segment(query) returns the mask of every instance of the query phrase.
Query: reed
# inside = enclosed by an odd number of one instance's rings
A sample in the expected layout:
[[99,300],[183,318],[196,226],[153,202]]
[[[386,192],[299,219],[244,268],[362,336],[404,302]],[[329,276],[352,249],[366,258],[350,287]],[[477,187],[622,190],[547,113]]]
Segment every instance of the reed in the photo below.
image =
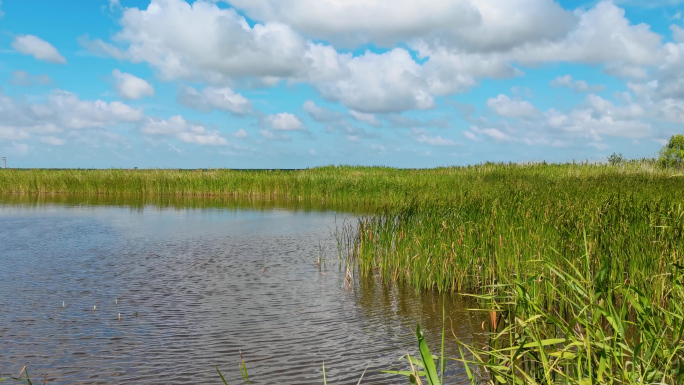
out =
[[653,160],[615,164],[496,164],[416,170],[375,167],[326,167],[293,171],[171,170],[0,170],[0,194],[94,194],[110,197],[176,198],[201,197],[301,202],[317,202],[318,208],[339,208],[363,213],[353,231],[345,230],[345,267],[352,261],[362,276],[373,276],[388,284],[401,281],[421,290],[451,291],[476,295],[483,309],[490,313],[490,345],[485,349],[468,345],[475,363],[493,375],[488,381],[503,383],[681,383],[684,316],[682,287],[684,259],[684,178],[678,169],[659,169]]

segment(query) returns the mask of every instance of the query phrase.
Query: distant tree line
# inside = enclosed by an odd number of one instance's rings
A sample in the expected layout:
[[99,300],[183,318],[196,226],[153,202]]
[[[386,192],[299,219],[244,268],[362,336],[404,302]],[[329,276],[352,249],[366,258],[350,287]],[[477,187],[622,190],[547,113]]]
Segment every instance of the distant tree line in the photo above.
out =
[[668,143],[660,150],[658,159],[652,158],[644,158],[637,160],[629,160],[624,157],[622,153],[614,153],[608,157],[608,163],[611,165],[619,165],[630,162],[640,162],[653,163],[663,168],[684,168],[684,135],[672,135]]

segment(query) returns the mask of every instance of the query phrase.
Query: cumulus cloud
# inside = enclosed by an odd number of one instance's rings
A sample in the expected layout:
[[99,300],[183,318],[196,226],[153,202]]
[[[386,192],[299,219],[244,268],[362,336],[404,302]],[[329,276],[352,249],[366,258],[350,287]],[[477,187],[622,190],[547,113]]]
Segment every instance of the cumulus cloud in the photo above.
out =
[[550,82],[550,85],[556,87],[565,87],[569,88],[578,93],[591,92],[600,92],[605,90],[605,85],[589,85],[586,81],[582,80],[578,80],[574,81],[571,75],[565,75],[556,78]]
[[14,49],[23,54],[30,55],[39,60],[55,63],[65,64],[67,63],[66,59],[62,56],[54,46],[38,37],[34,35],[16,35],[11,45]]
[[423,132],[419,131],[420,133],[415,137],[415,141],[419,143],[423,143],[432,146],[454,146],[458,144],[452,140],[447,138],[443,138],[442,136],[438,135],[434,136],[430,136]]
[[477,140],[479,138],[474,134],[479,134],[487,137],[496,141],[512,141],[513,139],[510,135],[503,132],[497,128],[481,128],[476,125],[470,126],[470,134],[466,134],[465,136],[473,140]]
[[672,123],[684,124],[684,74],[681,70],[684,66],[684,43],[667,43],[665,47],[667,54],[657,70],[652,72],[646,79],[627,83],[628,88],[634,93],[636,102],[644,108],[649,116]]
[[488,99],[486,103],[489,108],[502,117],[513,118],[530,118],[534,116],[538,113],[537,109],[529,102],[520,100],[513,100],[505,95],[501,94],[494,98]]
[[368,124],[375,127],[380,127],[382,126],[382,122],[380,122],[374,114],[364,113],[352,110],[349,111],[351,115],[356,121]]
[[65,144],[66,142],[64,139],[58,138],[54,136],[44,136],[40,138],[41,142],[51,145],[56,146],[60,146]]
[[288,131],[305,130],[304,126],[300,119],[295,115],[288,113],[279,113],[277,114],[269,115],[265,117],[265,121],[269,126],[275,130],[280,131]]
[[217,87],[204,87],[201,91],[189,86],[179,89],[178,101],[182,104],[203,112],[210,112],[215,109],[231,112],[235,114],[242,115],[251,113],[252,109],[252,103],[246,98],[240,94],[235,92],[230,87],[215,88]]
[[12,140],[16,140],[27,139],[31,137],[28,131],[17,128],[11,126],[7,126],[3,124],[0,124],[0,141]]
[[680,43],[684,43],[684,28],[681,27],[676,25],[672,25],[671,24],[670,29],[672,33],[672,37],[675,41]]
[[76,94],[60,90],[55,90],[46,96],[44,102],[38,103],[31,103],[16,100],[0,92],[0,140],[28,138],[32,134],[52,134],[70,130],[101,129],[107,129],[125,123],[131,123],[139,121],[145,116],[143,110],[133,108],[121,102],[116,101],[112,102],[80,100]]
[[493,0],[435,0],[428,3],[420,3],[410,0],[350,0],[346,1],[326,0],[228,0],[230,4],[237,7],[254,19],[272,22],[284,22],[312,38],[330,41],[339,46],[349,47],[370,42],[383,46],[391,46],[400,41],[415,38],[431,38],[449,40],[458,45],[483,49],[504,49],[513,45],[554,38],[561,35],[571,27],[575,21],[574,15],[550,0],[511,0],[504,2]]
[[653,126],[645,119],[652,117],[640,104],[628,102],[620,105],[594,94],[588,94],[584,102],[567,112],[563,112],[553,109],[540,111],[530,104],[536,113],[518,115],[508,113],[511,109],[506,98],[500,96],[489,101],[505,101],[503,110],[513,121],[490,122],[484,117],[471,119],[473,123],[468,131],[461,133],[467,138],[474,141],[486,139],[503,142],[562,147],[574,142],[580,142],[598,148],[605,146],[604,138],[626,138],[635,139],[648,137],[654,134]]
[[155,93],[154,88],[146,81],[131,74],[123,73],[116,68],[112,73],[115,80],[115,87],[118,94],[123,98],[129,100],[133,100],[140,99],[147,96],[154,97]]
[[259,130],[259,135],[263,138],[270,141],[290,141],[291,137],[288,135],[284,133],[280,132],[276,132],[264,128]]
[[[150,64],[164,81],[181,79],[207,82],[215,91],[226,90],[222,100],[211,102],[203,90],[183,89],[179,100],[201,110],[220,108],[236,113],[245,113],[236,103],[239,93],[225,86],[245,83],[271,86],[281,81],[309,83],[326,101],[339,103],[359,114],[382,114],[434,108],[437,97],[466,92],[485,78],[498,79],[524,75],[523,68],[551,62],[563,62],[601,65],[607,74],[635,79],[646,79],[672,55],[671,50],[647,24],[631,24],[622,9],[610,1],[600,1],[595,6],[570,12],[552,0],[437,0],[424,4],[406,0],[277,0],[230,0],[231,8],[219,7],[215,1],[152,0],[146,8],[123,8],[119,22],[121,27],[110,42],[80,38],[81,44],[95,54]],[[321,40],[341,45],[368,42],[378,45],[389,44],[386,52],[342,53]],[[597,92],[599,87],[570,79],[567,86],[579,92]],[[315,119],[332,119],[311,109],[305,111]],[[257,22],[251,24],[240,14],[245,14]],[[411,50],[394,45],[399,41]]]
[[171,117],[166,120],[159,118],[148,118],[146,122],[140,128],[141,133],[148,135],[172,136],[181,141],[186,143],[211,146],[218,146],[227,145],[228,141],[222,136],[219,131],[213,130],[207,130],[203,125],[186,121],[182,116],[178,115]]
[[24,86],[45,85],[49,85],[51,82],[51,78],[47,75],[33,75],[26,71],[22,70],[17,70],[12,72],[11,77],[8,81],[9,84],[16,86]]
[[415,61],[407,50],[399,48],[380,54],[369,52],[356,56],[338,53],[333,47],[307,41],[290,27],[277,21],[251,26],[234,9],[221,9],[214,4],[199,0],[191,5],[181,0],[153,0],[146,9],[126,8],[120,20],[121,29],[113,38],[118,46],[98,40],[91,41],[86,36],[80,39],[81,44],[93,53],[136,62],[145,62],[157,69],[163,79],[185,79],[206,81],[217,84],[224,84],[232,79],[250,77],[259,78],[263,84],[272,84],[279,79],[310,83],[329,101],[339,102],[360,113],[397,112],[406,110],[431,108],[434,104],[434,96],[465,91],[484,76],[503,77],[512,76],[519,73],[501,58],[493,58],[476,55],[453,57],[435,51],[424,67]]
[[392,127],[413,128],[421,128],[430,127],[445,128],[449,127],[449,122],[448,117],[426,120],[425,121],[405,116],[398,114],[390,114],[386,116],[388,121]]
[[12,142],[12,146],[10,147],[5,147],[5,151],[10,154],[13,155],[21,156],[29,154],[28,153],[31,148],[28,144],[24,143],[22,143]]
[[361,141],[361,139],[376,139],[382,136],[377,132],[370,132],[360,127],[356,126],[352,124],[349,121],[345,120],[336,124],[332,124],[327,126],[325,132],[330,133],[338,134],[345,137],[349,140],[357,142]]
[[291,77],[301,72],[307,47],[305,40],[288,26],[280,23],[260,24],[250,27],[246,20],[233,9],[221,9],[216,4],[205,1],[197,1],[191,4],[181,0],[153,0],[146,9],[125,8],[119,21],[122,28],[113,38],[122,48],[98,40],[92,41],[82,37],[81,44],[95,53],[127,58],[135,62],[147,62],[159,71],[162,78],[167,80],[184,78],[220,82],[227,77],[243,77],[247,76],[264,77]]
[[232,134],[235,138],[241,139],[248,138],[249,136],[247,132],[242,128],[240,128],[240,129]]
[[465,131],[461,133],[467,138],[474,141],[480,141],[481,139],[476,136],[474,132],[470,131]]
[[521,63],[560,62],[586,63],[590,64],[613,63],[620,66],[649,66],[656,65],[663,59],[662,40],[660,35],[650,30],[649,26],[645,24],[632,25],[625,15],[625,11],[609,1],[601,1],[594,7],[586,11],[579,11],[579,22],[564,38],[556,41],[548,41],[533,45],[519,46],[512,51],[512,56]]
[[427,109],[434,106],[434,98],[431,94],[425,81],[421,76],[422,69],[420,65],[413,60],[409,52],[402,48],[396,48],[388,52],[379,54],[368,51],[363,55],[355,57],[345,56],[340,57],[342,64],[345,69],[345,76],[326,82],[321,82],[315,85],[325,99],[332,101],[337,101],[354,110],[367,113],[382,112],[397,112],[410,109]]
[[302,107],[304,111],[316,121],[320,123],[334,122],[344,119],[344,115],[340,112],[331,110],[329,108],[317,106],[315,102],[311,100],[306,100]]

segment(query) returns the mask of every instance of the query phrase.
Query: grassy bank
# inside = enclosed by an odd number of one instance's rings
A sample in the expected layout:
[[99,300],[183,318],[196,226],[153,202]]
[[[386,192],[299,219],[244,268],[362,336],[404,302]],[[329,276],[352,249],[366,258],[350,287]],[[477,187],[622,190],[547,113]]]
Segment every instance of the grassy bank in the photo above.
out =
[[0,194],[97,194],[109,196],[180,197],[206,196],[323,203],[331,208],[351,209],[372,208],[373,214],[360,217],[352,255],[362,275],[375,276],[388,283],[402,281],[420,289],[477,294],[484,308],[494,311],[488,330],[496,331],[487,350],[473,350],[483,359],[477,363],[500,377],[503,383],[550,383],[559,378],[568,383],[676,383],[684,380],[683,304],[684,234],[684,178],[679,171],[655,169],[651,163],[632,162],[618,166],[596,165],[516,165],[488,164],[470,167],[409,170],[373,167],[328,167],[297,171],[165,170],[0,170]]
[[458,197],[463,191],[481,192],[505,178],[522,183],[538,178],[555,180],[584,179],[603,175],[635,177],[649,179],[665,179],[673,173],[654,169],[650,164],[638,164],[613,167],[602,165],[522,165],[486,164],[475,166],[415,170],[378,167],[325,167],[294,171],[244,170],[217,169],[213,170],[123,170],[119,169],[83,170],[0,169],[0,193],[141,195],[192,196],[237,196],[264,199],[322,199],[331,203],[343,202],[382,204],[399,206],[414,200],[429,201]]

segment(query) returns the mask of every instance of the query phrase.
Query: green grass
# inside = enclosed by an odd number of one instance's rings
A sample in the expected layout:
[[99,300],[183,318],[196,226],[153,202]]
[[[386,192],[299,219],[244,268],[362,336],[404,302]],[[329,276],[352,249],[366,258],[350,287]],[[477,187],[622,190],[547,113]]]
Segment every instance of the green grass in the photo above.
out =
[[[477,295],[483,309],[495,312],[489,327],[498,326],[489,336],[490,347],[467,346],[484,372],[491,374],[490,381],[504,383],[646,383],[683,381],[681,328],[684,323],[682,276],[684,261],[684,178],[679,171],[657,169],[652,162],[628,162],[619,166],[582,164],[543,164],[531,165],[497,164],[423,170],[402,170],[378,167],[326,167],[295,171],[61,170],[0,170],[0,194],[7,196],[35,196],[75,194],[165,200],[197,197],[304,203],[320,207],[364,213],[354,231],[350,257],[362,275],[376,277],[386,283],[405,282],[420,290],[450,291]],[[521,348],[514,355],[511,347]]]

